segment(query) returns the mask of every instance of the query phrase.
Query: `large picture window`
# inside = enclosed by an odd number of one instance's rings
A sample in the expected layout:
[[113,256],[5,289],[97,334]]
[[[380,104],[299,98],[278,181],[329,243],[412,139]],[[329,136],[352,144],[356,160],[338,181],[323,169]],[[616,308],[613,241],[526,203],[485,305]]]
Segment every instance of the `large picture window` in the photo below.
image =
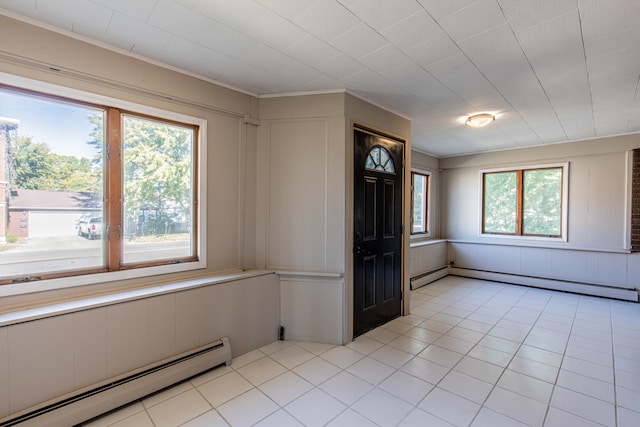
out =
[[114,106],[107,106],[4,86],[0,87],[0,167],[0,270],[0,284],[28,282],[46,279],[187,263],[198,261],[197,177],[199,125],[174,119],[176,114],[167,113],[165,117]]
[[426,172],[412,171],[411,176],[412,206],[411,231],[411,235],[428,235],[429,231],[429,198],[430,174]]
[[566,201],[568,164],[554,164],[510,169],[488,170],[481,171],[482,187],[482,214],[481,233],[485,235],[527,236],[542,238],[566,238]]

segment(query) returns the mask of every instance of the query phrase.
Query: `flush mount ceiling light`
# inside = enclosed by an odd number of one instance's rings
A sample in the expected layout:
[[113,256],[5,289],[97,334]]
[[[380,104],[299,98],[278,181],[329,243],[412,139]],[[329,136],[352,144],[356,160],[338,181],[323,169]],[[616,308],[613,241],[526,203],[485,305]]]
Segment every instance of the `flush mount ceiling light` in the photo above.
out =
[[478,128],[486,126],[490,124],[495,120],[495,116],[491,114],[487,113],[483,113],[481,114],[477,114],[469,116],[465,121],[465,125],[475,128]]

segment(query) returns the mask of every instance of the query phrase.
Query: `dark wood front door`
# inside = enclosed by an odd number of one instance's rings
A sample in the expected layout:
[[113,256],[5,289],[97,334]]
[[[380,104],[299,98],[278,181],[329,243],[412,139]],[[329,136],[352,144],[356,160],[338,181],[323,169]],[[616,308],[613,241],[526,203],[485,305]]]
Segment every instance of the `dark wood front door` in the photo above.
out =
[[400,315],[402,300],[402,216],[404,143],[373,134],[364,130],[354,129],[355,152],[354,157],[354,278],[354,338]]

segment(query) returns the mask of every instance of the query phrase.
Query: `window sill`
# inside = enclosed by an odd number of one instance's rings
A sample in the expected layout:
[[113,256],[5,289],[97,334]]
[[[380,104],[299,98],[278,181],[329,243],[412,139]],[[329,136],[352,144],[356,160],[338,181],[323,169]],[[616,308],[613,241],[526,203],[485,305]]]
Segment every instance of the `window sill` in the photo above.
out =
[[430,245],[449,242],[445,239],[430,239],[428,240],[422,240],[409,243],[411,248]]
[[[628,249],[602,248],[577,247],[575,246],[568,246],[566,242],[562,241],[557,241],[558,245],[549,244],[539,240],[529,240],[515,241],[499,240],[501,241],[455,239],[448,239],[447,242],[452,243],[472,244],[483,245],[510,246],[530,248],[551,249],[559,250],[582,251],[590,252],[611,253],[628,254],[632,252]],[[534,243],[536,242],[541,242],[538,244]]]
[[38,307],[17,310],[0,314],[0,327],[27,322],[44,318],[121,303],[136,300],[202,287],[272,274],[274,272],[261,270],[262,271],[254,271],[231,273],[218,276],[212,276],[147,287],[126,291],[65,302],[50,304]]

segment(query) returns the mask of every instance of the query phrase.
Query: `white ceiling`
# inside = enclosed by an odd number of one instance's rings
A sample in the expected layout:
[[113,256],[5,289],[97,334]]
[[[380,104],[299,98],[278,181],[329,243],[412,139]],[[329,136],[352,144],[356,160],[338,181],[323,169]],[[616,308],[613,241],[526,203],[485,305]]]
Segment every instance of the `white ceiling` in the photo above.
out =
[[[53,26],[260,96],[285,93],[345,89],[363,98],[412,119],[412,144],[415,149],[441,157],[577,140],[603,136],[640,132],[640,0],[19,0],[0,0],[0,13]],[[478,112],[496,113],[497,121],[485,129],[469,129],[459,118]]]

